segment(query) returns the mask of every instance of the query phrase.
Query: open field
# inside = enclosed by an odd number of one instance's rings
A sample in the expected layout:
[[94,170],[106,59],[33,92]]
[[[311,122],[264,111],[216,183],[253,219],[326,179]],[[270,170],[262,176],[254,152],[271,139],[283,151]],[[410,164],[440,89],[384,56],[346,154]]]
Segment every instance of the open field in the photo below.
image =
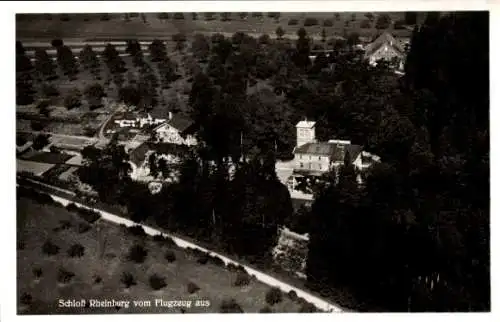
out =
[[[353,13],[349,12],[329,13],[324,12],[298,13],[282,13],[278,20],[270,18],[264,12],[262,18],[254,17],[250,14],[246,19],[241,19],[238,13],[231,13],[229,21],[221,21],[221,14],[214,13],[213,20],[207,21],[202,13],[198,13],[197,19],[193,20],[192,13],[184,13],[184,19],[174,19],[171,12],[168,20],[159,20],[157,13],[145,13],[146,23],[140,17],[132,17],[129,21],[125,21],[123,14],[109,14],[110,19],[106,21],[101,20],[101,14],[78,14],[56,15],[31,14],[17,15],[16,20],[16,39],[29,41],[35,40],[60,38],[77,41],[90,40],[140,38],[170,38],[172,34],[181,33],[191,35],[197,32],[204,33],[223,32],[232,33],[240,31],[252,34],[274,34],[279,25],[286,31],[285,37],[293,37],[299,28],[303,26],[306,18],[318,18],[319,25],[306,27],[308,34],[319,39],[323,28],[326,30],[328,37],[340,36],[347,32],[357,32],[364,36],[370,36],[376,33],[375,24],[377,13],[373,12],[374,18],[371,28],[364,29],[360,27],[361,21],[367,19],[362,12]],[[404,18],[404,14],[399,12],[389,13],[393,22]],[[333,22],[332,26],[323,26],[324,21],[329,19]],[[409,36],[409,32],[405,30],[395,30],[395,32]],[[297,25],[289,25],[289,20],[297,19]]]
[[[19,306],[19,313],[180,313],[179,308],[160,307],[154,305],[154,299],[173,300],[206,300],[210,302],[210,307],[185,308],[185,312],[220,312],[220,307],[223,301],[233,299],[239,304],[244,312],[256,312],[267,306],[265,299],[269,287],[252,279],[247,286],[232,286],[238,273],[230,271],[212,263],[200,264],[198,255],[165,244],[161,245],[151,239],[131,235],[125,228],[99,221],[91,225],[89,230],[84,231],[85,223],[81,217],[58,206],[40,204],[30,199],[23,198],[18,201],[18,298],[23,298]],[[57,303],[58,299],[149,300],[153,302],[152,307],[135,307],[131,302],[129,308],[60,308]],[[128,250],[135,244],[141,244],[148,253],[143,263],[133,263],[127,259]],[[272,306],[273,312],[298,312],[301,305],[284,295],[283,301]],[[165,277],[166,286],[156,291],[151,288],[149,278],[153,273]],[[42,246],[48,239],[60,249],[56,254],[49,256],[42,251]],[[125,271],[135,276],[136,285],[126,288],[120,279]],[[70,257],[67,252],[73,244],[79,244],[85,248],[82,256]],[[67,281],[61,280],[60,268],[75,275]],[[200,289],[190,295],[187,289],[188,282],[194,282]],[[165,257],[166,251],[171,251],[175,256],[175,261],[169,262]],[[38,220],[43,215],[44,221]]]

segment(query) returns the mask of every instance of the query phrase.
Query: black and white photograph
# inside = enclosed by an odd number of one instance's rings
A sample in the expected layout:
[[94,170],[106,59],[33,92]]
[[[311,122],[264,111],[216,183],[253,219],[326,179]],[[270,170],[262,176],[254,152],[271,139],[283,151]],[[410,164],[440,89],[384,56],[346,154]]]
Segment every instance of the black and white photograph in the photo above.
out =
[[95,12],[55,12],[15,13],[15,128],[16,294],[16,315],[168,314],[219,313],[294,313],[491,312],[490,246],[490,11],[410,11],[379,11],[373,6],[364,11],[288,11],[278,4],[273,12],[172,11],[166,2],[152,12]]

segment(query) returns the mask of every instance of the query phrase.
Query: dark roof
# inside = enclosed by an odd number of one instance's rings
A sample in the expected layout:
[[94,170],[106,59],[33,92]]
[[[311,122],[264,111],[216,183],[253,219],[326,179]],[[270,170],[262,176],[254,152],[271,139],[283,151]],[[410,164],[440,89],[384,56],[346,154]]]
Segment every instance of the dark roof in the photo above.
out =
[[38,162],[50,164],[63,164],[74,156],[71,155],[62,153],[52,152],[40,152],[24,159],[28,161]]
[[[343,150],[338,143],[322,142],[316,143],[307,143],[295,149],[295,153],[306,154],[318,155],[322,155],[331,157],[331,161],[336,162],[344,160],[344,154]],[[350,157],[352,163],[356,158],[362,151],[362,147],[358,145],[345,145],[344,151],[348,151]]]
[[168,124],[176,129],[180,132],[184,132],[190,128],[195,123],[190,118],[183,116],[179,114],[174,114],[171,120],[167,121],[167,125]]
[[393,44],[391,45],[399,54],[403,55],[404,53],[404,48],[402,44],[389,33],[388,32],[384,32],[376,39],[365,47],[365,56],[369,56],[373,54],[374,53],[385,44]]
[[145,158],[146,153],[149,151],[149,147],[147,143],[145,142],[140,145],[130,152],[129,157],[130,155],[130,161],[136,165],[138,166],[141,165]]

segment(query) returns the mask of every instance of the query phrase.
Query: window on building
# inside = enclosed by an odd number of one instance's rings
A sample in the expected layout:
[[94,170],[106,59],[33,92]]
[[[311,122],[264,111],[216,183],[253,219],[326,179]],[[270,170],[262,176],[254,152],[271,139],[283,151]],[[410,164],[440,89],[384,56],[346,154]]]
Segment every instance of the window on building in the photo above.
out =
[[321,165],[322,164],[318,165],[320,171],[322,169]]
[[321,161],[321,156],[318,156],[318,160]]
[[300,163],[300,168],[303,168],[303,163]]
[[309,160],[311,160],[311,156],[309,156]]

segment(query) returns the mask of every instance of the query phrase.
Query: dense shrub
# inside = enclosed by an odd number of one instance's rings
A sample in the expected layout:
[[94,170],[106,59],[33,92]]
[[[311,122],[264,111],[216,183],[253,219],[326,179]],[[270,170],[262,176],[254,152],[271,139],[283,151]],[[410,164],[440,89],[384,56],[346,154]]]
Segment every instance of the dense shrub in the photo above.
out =
[[60,249],[58,246],[53,243],[52,242],[51,240],[47,240],[42,246],[42,250],[44,254],[51,256],[58,254]]
[[157,275],[159,274],[154,274],[149,278],[149,282],[152,289],[157,290],[164,288],[167,284],[164,277]]
[[298,25],[298,20],[296,19],[291,19],[288,21],[288,25],[292,26],[294,25]]
[[187,285],[187,290],[189,294],[193,294],[197,292],[199,289],[200,291],[200,287],[196,284],[192,282],[189,282]]
[[184,14],[182,13],[176,12],[178,13],[174,13],[173,16],[173,18],[177,20],[181,20],[184,19]]
[[292,290],[288,292],[288,297],[293,301],[297,301],[298,297],[297,293],[293,290]]
[[363,20],[360,25],[360,27],[364,29],[368,29],[371,28],[371,22],[368,20]]
[[34,277],[37,279],[41,277],[42,277],[43,273],[42,269],[38,267],[34,267],[32,270]]
[[68,205],[66,208],[71,211],[76,210],[77,215],[87,222],[92,224],[93,223],[99,219],[100,219],[101,215],[97,212],[89,209],[78,207],[75,205],[71,206],[73,207],[67,208],[71,205]]
[[138,263],[143,263],[148,255],[148,251],[144,249],[144,247],[136,244],[131,247],[129,251],[128,258],[131,261]]
[[324,19],[323,26],[328,27],[332,27],[334,24],[332,20],[330,19],[326,19],[325,21]]
[[169,251],[166,251],[165,255],[165,259],[169,262],[170,262],[170,263],[175,261],[176,260],[176,256],[174,252],[171,250],[167,250]]
[[318,25],[318,20],[315,18],[306,18],[304,22],[304,26],[306,27]]
[[84,255],[85,247],[78,243],[73,245],[68,249],[68,256],[73,257],[81,257]]
[[40,204],[45,204],[54,205],[55,203],[51,196],[47,194],[41,193],[31,188],[19,187],[17,190],[17,196],[20,197],[26,197],[35,201]]
[[273,313],[272,309],[268,306],[266,306],[258,311],[260,312],[258,313]]
[[144,230],[142,226],[138,225],[132,225],[134,226],[129,226],[127,229],[130,234],[134,236],[141,237],[146,237],[147,235]]
[[64,45],[63,40],[59,39],[55,39],[51,41],[51,45],[54,47],[60,47]]
[[223,300],[221,304],[219,312],[222,313],[244,313],[243,309],[241,307],[236,301],[235,299],[231,299],[227,300]]
[[316,306],[311,303],[307,302],[303,303],[299,310],[300,313],[313,313],[318,311],[316,307]]
[[34,131],[42,131],[48,124],[47,122],[39,121],[31,121],[30,124],[31,129]]
[[273,287],[266,293],[265,297],[266,303],[272,306],[273,305],[278,303],[282,301],[282,293],[280,289],[275,287]]
[[198,257],[197,262],[198,263],[202,265],[208,264],[207,263],[209,259],[209,255],[207,254],[202,254]]
[[220,258],[219,257],[210,255],[208,261],[212,264],[219,267],[225,267],[225,265],[224,261]]
[[127,272],[123,272],[120,280],[125,287],[128,288],[137,284],[135,278],[131,273]]
[[251,279],[249,274],[245,272],[240,272],[242,271],[238,272],[236,278],[234,282],[234,286],[236,286],[240,287],[241,286],[245,286],[249,284]]
[[75,275],[74,273],[69,271],[62,267],[58,269],[57,280],[60,283],[66,284],[70,282]]
[[94,277],[94,284],[98,284],[102,282],[102,277],[98,275],[97,275],[95,276]]
[[20,303],[24,305],[30,305],[32,302],[32,297],[29,293],[23,292],[20,297]]
[[171,237],[160,234],[153,236],[153,240],[161,245],[172,246],[177,246],[177,245]]
[[78,233],[84,233],[90,230],[91,228],[91,226],[89,224],[85,223],[79,223],[77,229]]

